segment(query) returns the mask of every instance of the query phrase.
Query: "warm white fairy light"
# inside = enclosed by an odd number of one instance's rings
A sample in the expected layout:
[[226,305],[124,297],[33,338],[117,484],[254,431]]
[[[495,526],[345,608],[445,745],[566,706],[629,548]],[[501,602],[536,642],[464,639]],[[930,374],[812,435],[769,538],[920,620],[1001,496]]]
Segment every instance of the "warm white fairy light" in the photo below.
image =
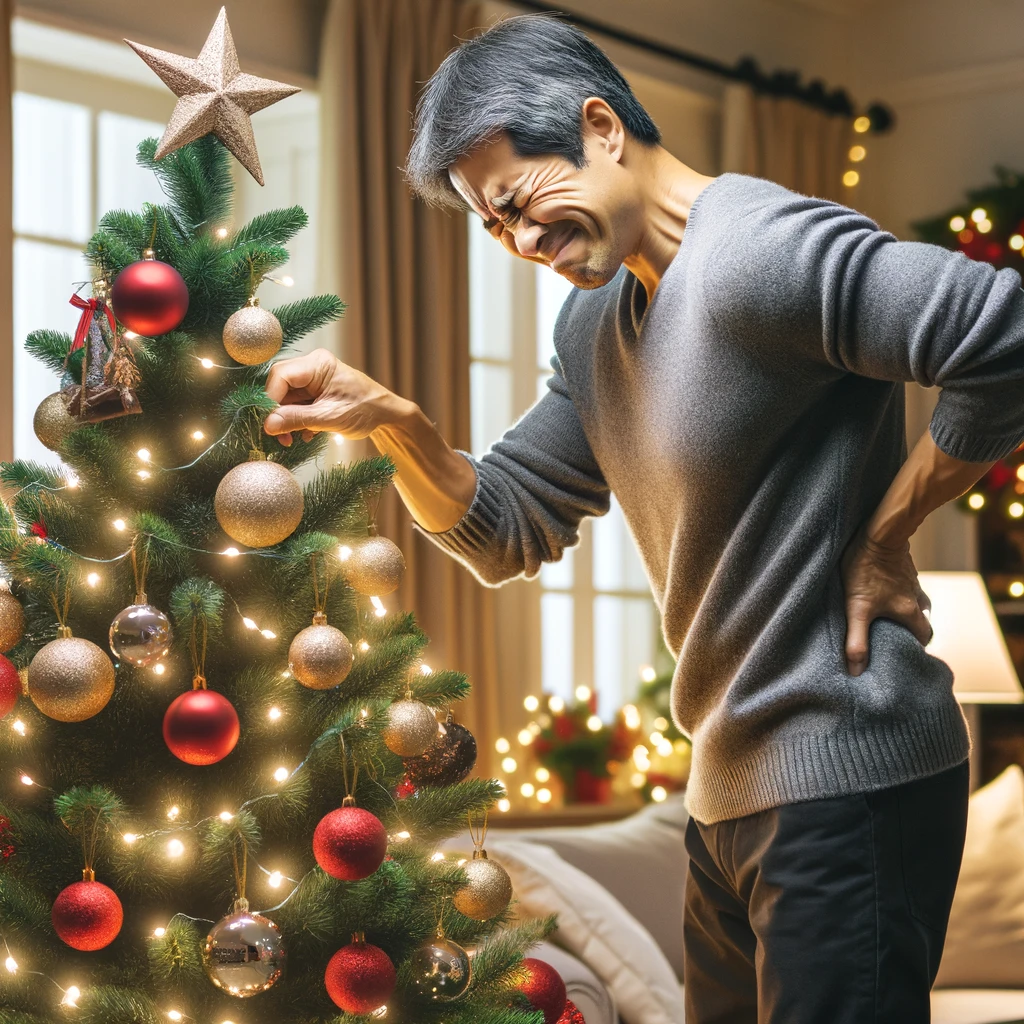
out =
[[640,772],[636,772],[631,775],[631,784],[636,790],[641,788],[647,783],[646,775]]
[[1008,512],[1011,517],[1016,518],[1021,518],[1024,514],[1024,504],[1017,502],[1013,502],[1008,507]]
[[497,805],[499,812],[506,813],[511,809],[511,802],[507,798],[503,798],[498,801]]
[[211,369],[215,365],[211,359],[207,358],[202,358],[200,361],[201,366],[205,369]]
[[549,803],[552,799],[552,794],[550,790],[546,788],[543,788],[537,791],[536,797],[539,802],[543,804]]
[[661,786],[655,786],[651,791],[651,797],[654,802],[664,802],[668,794],[666,789]]
[[334,443],[338,446],[342,446],[345,442],[344,437],[339,433],[333,433],[332,436]]
[[136,339],[140,336],[137,333],[131,330],[126,330],[123,332],[123,336],[125,339],[132,340]]
[[113,527],[118,531],[124,531],[126,528],[126,523],[123,519],[119,518],[113,521]]
[[137,457],[142,461],[147,463],[151,461],[151,454],[149,450],[145,448],[140,448],[136,453]]
[[174,858],[180,857],[184,852],[185,849],[184,844],[180,839],[173,838],[167,842],[167,853],[169,857]]
[[8,972],[12,974],[16,973],[19,966],[14,957],[9,955],[5,961],[5,967]]
[[371,596],[370,601],[375,610],[376,617],[383,617],[386,613],[386,609],[381,600],[378,596]]
[[508,739],[502,737],[497,740],[495,744],[495,748],[498,753],[503,754],[509,753],[511,749],[511,745]]
[[159,676],[163,676],[166,671],[166,666],[161,662],[159,662],[154,665],[152,670],[155,675]]
[[292,276],[288,275],[284,275],[280,280],[280,284],[286,287],[293,287],[295,282]]
[[15,719],[11,726],[15,732],[22,736],[26,735],[27,728],[23,720],[19,719]]
[[166,928],[162,927],[155,928],[153,933],[154,937],[158,938],[162,938],[166,933]]
[[359,650],[364,653],[368,652],[370,649],[370,644],[365,640],[361,640],[357,645]]
[[535,712],[539,709],[540,703],[539,698],[533,695],[529,695],[524,700],[524,706],[527,711],[531,713]]
[[638,745],[633,752],[633,760],[637,770],[646,772],[650,769],[651,765],[648,748],[643,745]]
[[34,781],[31,776],[23,773],[20,777],[20,782],[24,785],[29,787],[35,785]]
[[444,854],[439,851],[432,854],[431,861],[436,863],[444,860]]
[[593,732],[599,732],[603,727],[603,722],[599,716],[595,715],[591,715],[587,720],[587,728]]
[[411,832],[403,830],[398,833],[395,838],[400,841],[408,841],[411,837]]
[[526,798],[532,798],[535,794],[536,788],[532,783],[526,782],[521,785],[520,790],[521,795]]
[[987,212],[984,208],[978,207],[973,210],[970,215],[971,220],[976,224],[977,224],[989,218]]
[[968,504],[971,509],[978,510],[982,508],[985,504],[985,497],[980,493],[975,492],[968,496]]
[[650,735],[650,740],[653,745],[657,746],[664,739],[663,735],[660,731],[654,730]]
[[623,720],[627,728],[631,730],[636,730],[640,728],[641,724],[641,717],[638,708],[634,705],[629,704],[624,706],[622,710]]
[[77,1007],[77,1001],[81,995],[80,989],[74,985],[70,985],[65,991],[60,1004],[71,1007]]
[[228,234],[228,227],[222,226],[216,229],[215,233],[217,238],[222,239],[226,238]]
[[534,736],[531,730],[525,728],[519,732],[517,737],[520,744],[525,746],[529,745],[533,742]]
[[168,809],[167,814],[167,818],[172,821],[177,819],[180,814],[180,809],[176,804]]
[[548,707],[551,712],[555,714],[560,714],[565,709],[565,702],[561,697],[553,696],[548,700]]
[[670,723],[665,717],[659,716],[654,721],[654,728],[662,732],[666,731],[669,727]]
[[275,705],[268,710],[268,718],[272,721],[278,721],[282,716],[282,712],[280,708]]
[[238,549],[232,546],[225,549],[222,553],[224,556],[232,558],[237,557],[241,554]]
[[1011,597],[1018,598],[1024,596],[1024,581],[1016,580],[1009,583],[1008,592]]
[[234,818],[234,814],[231,812],[226,810],[219,813],[219,819],[223,822],[227,823],[231,822]]
[[955,232],[961,232],[966,226],[966,222],[965,218],[959,215],[957,215],[952,217],[949,223],[950,229]]
[[338,550],[338,557],[340,561],[345,561],[352,556],[352,548],[346,545],[341,545]]
[[278,888],[282,884],[283,876],[280,871],[272,871],[268,877],[268,885],[274,888]]
[[196,441],[201,441],[205,439],[205,435],[203,431],[198,429],[193,431],[191,435],[192,439]]
[[585,685],[581,685],[575,688],[575,696],[578,701],[585,702],[590,700],[592,693],[591,688]]
[[641,667],[640,672],[640,677],[643,682],[648,683],[652,682],[656,679],[657,675],[656,671],[653,666],[647,665]]
[[143,480],[148,480],[151,476],[150,472],[146,470],[140,470],[136,473],[138,477]]
[[535,777],[538,782],[545,783],[550,782],[551,774],[547,768],[541,767],[535,771]]
[[180,1021],[184,1018],[181,1012],[176,1010],[171,1010],[167,1012],[168,1018],[173,1021]]
[[365,720],[369,718],[369,709],[364,708],[360,710],[360,719]]
[[86,580],[88,585],[95,588],[100,583],[101,579],[100,575],[95,572],[90,572],[87,576]]
[[80,479],[76,474],[69,472],[65,478],[65,486],[70,489],[77,489],[80,485]]
[[288,669],[282,671],[281,677],[286,679],[291,677],[291,673]]
[[272,640],[277,639],[277,634],[272,631],[268,629],[263,629],[259,631],[265,639]]
[[425,664],[421,664],[420,668],[422,675],[432,675],[433,669],[429,665]]
[[515,759],[511,757],[507,757],[502,760],[501,765],[504,772],[513,773],[517,770],[518,765]]
[[243,617],[243,622],[246,627],[250,630],[254,630],[258,629],[257,623],[249,617]]
[[667,739],[663,739],[656,745],[657,752],[663,757],[670,757],[674,750],[672,742]]
[[280,783],[285,781],[288,779],[290,772],[286,767],[282,766],[276,769],[273,774],[273,778]]

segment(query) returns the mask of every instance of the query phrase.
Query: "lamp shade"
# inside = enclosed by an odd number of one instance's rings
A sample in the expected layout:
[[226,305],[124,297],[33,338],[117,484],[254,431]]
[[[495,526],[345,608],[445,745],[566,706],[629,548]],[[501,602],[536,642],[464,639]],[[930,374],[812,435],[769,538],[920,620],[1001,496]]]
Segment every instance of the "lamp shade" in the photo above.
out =
[[1024,694],[982,578],[976,572],[920,572],[920,584],[932,602],[930,619],[934,634],[927,651],[946,662],[954,672],[954,694],[962,703],[985,704],[1024,702]]

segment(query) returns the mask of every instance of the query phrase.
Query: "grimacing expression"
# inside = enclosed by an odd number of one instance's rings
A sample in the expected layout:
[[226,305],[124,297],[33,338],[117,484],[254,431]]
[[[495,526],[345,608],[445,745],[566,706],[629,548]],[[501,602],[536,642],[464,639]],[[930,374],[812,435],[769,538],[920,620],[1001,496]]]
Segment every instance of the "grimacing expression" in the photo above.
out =
[[562,156],[518,156],[507,136],[502,136],[462,157],[448,171],[454,187],[484,222],[486,228],[511,254],[549,266],[580,289],[598,288],[612,279],[629,252],[626,209],[629,204],[622,201],[625,170],[611,158],[597,140],[585,139],[588,163],[579,169]]

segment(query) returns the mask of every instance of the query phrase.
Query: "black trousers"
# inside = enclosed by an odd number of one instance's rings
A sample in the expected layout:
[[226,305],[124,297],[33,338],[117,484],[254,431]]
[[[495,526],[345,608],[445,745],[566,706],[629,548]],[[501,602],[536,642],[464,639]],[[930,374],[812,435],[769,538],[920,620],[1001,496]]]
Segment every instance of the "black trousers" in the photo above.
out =
[[930,1019],[929,992],[937,972],[962,855],[967,817],[968,767],[966,763],[935,775],[874,793],[794,804],[711,825],[689,822],[685,840],[690,859],[684,915],[684,972],[686,1024],[926,1024]]

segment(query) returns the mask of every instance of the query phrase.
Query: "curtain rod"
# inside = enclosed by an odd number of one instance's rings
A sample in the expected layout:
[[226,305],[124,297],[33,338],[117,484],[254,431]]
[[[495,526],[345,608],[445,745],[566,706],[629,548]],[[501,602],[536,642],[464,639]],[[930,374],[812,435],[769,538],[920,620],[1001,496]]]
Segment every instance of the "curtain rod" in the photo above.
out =
[[[602,21],[551,6],[538,0],[511,0],[515,5],[562,18],[582,30],[596,32],[615,40],[676,61],[710,74],[746,84],[757,92],[780,97],[787,97],[828,113],[852,118],[859,115],[848,93],[842,88],[828,90],[820,78],[803,85],[799,71],[776,71],[770,74],[762,70],[754,58],[744,57],[732,65],[639,35]],[[889,107],[881,103],[873,103],[862,112],[870,121],[870,130],[877,133],[887,131],[894,124],[894,115]]]

